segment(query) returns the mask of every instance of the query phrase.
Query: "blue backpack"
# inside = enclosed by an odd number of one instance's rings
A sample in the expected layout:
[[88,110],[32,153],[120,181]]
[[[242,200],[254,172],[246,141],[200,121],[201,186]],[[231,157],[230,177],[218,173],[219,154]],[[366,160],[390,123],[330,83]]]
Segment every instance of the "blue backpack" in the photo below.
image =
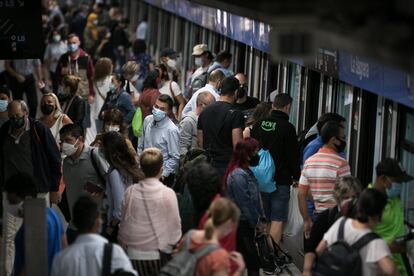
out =
[[258,152],[259,158],[259,164],[254,167],[250,167],[257,180],[259,185],[259,189],[261,192],[270,193],[276,190],[276,184],[274,180],[275,170],[276,172],[274,161],[269,151],[265,149],[260,149],[259,154]]

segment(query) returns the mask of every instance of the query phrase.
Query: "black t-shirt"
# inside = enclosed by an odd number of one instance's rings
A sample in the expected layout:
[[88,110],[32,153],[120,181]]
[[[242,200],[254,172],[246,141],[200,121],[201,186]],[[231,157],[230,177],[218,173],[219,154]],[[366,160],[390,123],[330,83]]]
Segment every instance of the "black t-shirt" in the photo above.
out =
[[256,98],[247,96],[247,98],[245,102],[240,104],[236,103],[235,106],[242,112],[247,110],[256,108],[256,106],[261,102]]
[[244,125],[244,120],[240,111],[231,104],[226,102],[219,101],[206,107],[200,115],[198,119],[198,129],[203,131],[203,145],[204,149],[209,151],[211,157],[214,163],[220,166],[226,166],[230,159],[233,150],[232,139],[232,130],[238,128],[243,129]]

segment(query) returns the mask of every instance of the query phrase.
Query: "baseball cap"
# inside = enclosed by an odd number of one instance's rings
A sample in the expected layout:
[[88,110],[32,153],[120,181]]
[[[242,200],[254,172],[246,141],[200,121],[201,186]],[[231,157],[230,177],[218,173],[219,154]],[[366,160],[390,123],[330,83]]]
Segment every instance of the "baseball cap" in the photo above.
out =
[[391,158],[387,158],[381,161],[380,161],[376,167],[376,170],[377,176],[385,175],[386,176],[394,178],[396,182],[408,182],[414,179],[414,177],[406,173],[406,172],[402,167],[400,163],[396,160]]
[[192,55],[195,56],[199,56],[203,54],[204,52],[209,51],[207,44],[199,44],[193,47],[193,51]]
[[175,50],[171,48],[166,48],[162,50],[160,54],[160,57],[166,57],[173,58],[173,59],[178,57],[179,56]]

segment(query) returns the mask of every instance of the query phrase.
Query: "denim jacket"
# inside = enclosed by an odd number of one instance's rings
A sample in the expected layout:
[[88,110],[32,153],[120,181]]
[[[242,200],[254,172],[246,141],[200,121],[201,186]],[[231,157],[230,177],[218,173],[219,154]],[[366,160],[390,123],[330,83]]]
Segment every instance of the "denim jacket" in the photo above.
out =
[[227,179],[227,194],[230,199],[234,201],[241,211],[241,220],[247,220],[250,226],[254,228],[258,223],[260,219],[264,217],[263,210],[261,203],[260,194],[257,181],[250,169],[237,168],[230,173]]

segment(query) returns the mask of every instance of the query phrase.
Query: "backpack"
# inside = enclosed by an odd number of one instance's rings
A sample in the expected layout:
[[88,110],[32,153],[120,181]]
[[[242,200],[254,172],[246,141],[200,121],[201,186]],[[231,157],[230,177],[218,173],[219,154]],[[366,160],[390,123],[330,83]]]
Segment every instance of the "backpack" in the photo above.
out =
[[190,276],[195,275],[198,260],[202,258],[208,254],[220,248],[220,246],[216,244],[210,244],[201,249],[194,253],[190,252],[189,248],[193,231],[189,231],[186,237],[182,248],[180,252],[175,255],[172,260],[163,267],[158,275],[161,276]]
[[338,240],[326,249],[318,259],[316,271],[313,275],[320,276],[329,276],[333,275],[338,276],[362,276],[362,261],[359,252],[363,247],[373,240],[380,238],[376,233],[371,232],[366,234],[356,241],[354,244],[350,245],[344,240],[344,225],[348,218],[343,218],[340,223],[338,233]]
[[195,92],[206,85],[207,83],[208,78],[209,74],[207,72],[203,72],[203,73],[195,78],[191,83],[190,88],[191,86],[191,91]]
[[268,150],[261,148],[258,154],[260,159],[258,165],[250,168],[252,171],[259,185],[259,189],[261,192],[270,193],[276,190],[276,184],[274,180],[275,170],[275,166],[273,158]]
[[298,141],[300,156],[300,157],[303,163],[303,157],[304,151],[307,145],[317,137],[317,134],[313,134],[309,136],[306,139],[306,136],[308,133],[310,129],[311,128],[307,128],[305,129],[299,133],[298,137]]

